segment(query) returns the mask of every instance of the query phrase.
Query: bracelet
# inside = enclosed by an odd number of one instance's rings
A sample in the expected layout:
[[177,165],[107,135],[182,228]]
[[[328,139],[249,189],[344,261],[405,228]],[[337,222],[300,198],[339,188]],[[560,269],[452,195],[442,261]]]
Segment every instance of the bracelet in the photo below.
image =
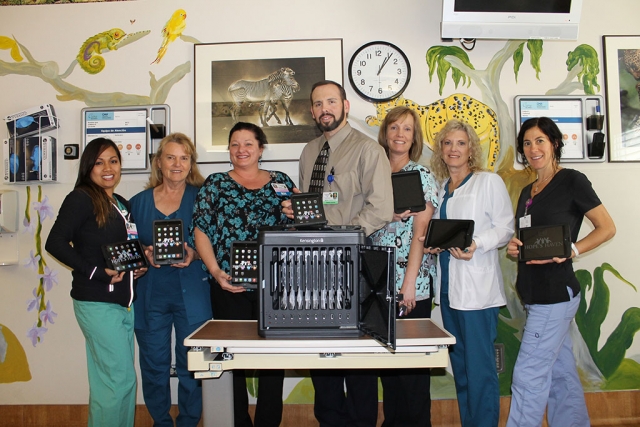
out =
[[575,254],[574,258],[575,258],[579,257],[580,254],[575,244],[573,243],[571,243],[571,248]]

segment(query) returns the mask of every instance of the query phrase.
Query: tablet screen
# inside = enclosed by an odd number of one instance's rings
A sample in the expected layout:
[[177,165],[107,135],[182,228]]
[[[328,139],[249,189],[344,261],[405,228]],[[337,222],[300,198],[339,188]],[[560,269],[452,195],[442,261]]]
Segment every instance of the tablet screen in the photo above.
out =
[[394,209],[395,213],[401,213],[406,211],[417,212],[425,210],[426,206],[420,173],[418,170],[397,172],[392,174],[392,179],[394,202]]
[[463,249],[471,246],[474,229],[474,220],[438,219],[431,219],[429,223],[425,240],[424,247],[438,248],[442,249],[457,248]]
[[256,241],[233,241],[231,247],[231,284],[234,285],[252,289],[256,289],[258,281],[258,245]]
[[120,242],[101,246],[103,253],[108,268],[115,270],[118,272],[129,271],[149,266],[142,246],[138,240],[128,240]]
[[157,220],[153,222],[154,236],[154,263],[160,265],[167,264],[180,263],[184,261],[184,244],[183,223],[181,219],[175,219],[171,220]]
[[291,195],[291,200],[294,217],[294,223],[302,225],[319,225],[326,224],[327,222],[324,211],[322,195],[318,193],[300,193]]
[[555,257],[562,258],[567,258],[571,256],[571,243],[569,229],[566,225],[555,225],[553,226],[539,226],[519,229],[519,239],[524,244],[520,247],[519,256],[519,261],[540,260],[551,259]]

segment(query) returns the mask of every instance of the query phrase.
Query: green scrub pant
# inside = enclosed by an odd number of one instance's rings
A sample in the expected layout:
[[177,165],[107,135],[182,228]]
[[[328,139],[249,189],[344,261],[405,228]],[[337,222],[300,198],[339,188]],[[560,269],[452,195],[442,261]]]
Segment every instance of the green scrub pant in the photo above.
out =
[[133,306],[129,309],[113,303],[91,302],[73,300],[75,316],[86,340],[87,365],[90,391],[88,427],[132,427],[134,423],[136,399],[136,375],[134,361],[134,317]]

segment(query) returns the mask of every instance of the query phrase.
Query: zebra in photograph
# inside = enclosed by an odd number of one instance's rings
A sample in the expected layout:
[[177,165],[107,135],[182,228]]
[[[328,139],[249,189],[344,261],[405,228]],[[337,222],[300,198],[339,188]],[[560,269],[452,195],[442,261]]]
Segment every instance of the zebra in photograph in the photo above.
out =
[[295,72],[288,67],[284,67],[257,81],[249,80],[239,80],[233,83],[229,86],[228,91],[233,101],[231,112],[232,118],[234,122],[238,122],[238,115],[243,103],[259,103],[259,115],[262,126],[269,126],[268,122],[271,118],[275,117],[279,125],[281,122],[276,113],[278,102],[281,103],[286,113],[285,124],[289,125],[293,125],[289,111],[289,106],[293,98],[293,93],[300,91],[300,86],[294,77]]

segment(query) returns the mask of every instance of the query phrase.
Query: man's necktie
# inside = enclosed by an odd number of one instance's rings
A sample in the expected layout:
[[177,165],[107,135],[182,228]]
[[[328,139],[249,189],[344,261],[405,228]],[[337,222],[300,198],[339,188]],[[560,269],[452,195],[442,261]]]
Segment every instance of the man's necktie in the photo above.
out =
[[324,184],[325,174],[326,167],[329,155],[329,144],[326,140],[315,162],[313,169],[309,188],[309,192],[316,193],[322,193]]

